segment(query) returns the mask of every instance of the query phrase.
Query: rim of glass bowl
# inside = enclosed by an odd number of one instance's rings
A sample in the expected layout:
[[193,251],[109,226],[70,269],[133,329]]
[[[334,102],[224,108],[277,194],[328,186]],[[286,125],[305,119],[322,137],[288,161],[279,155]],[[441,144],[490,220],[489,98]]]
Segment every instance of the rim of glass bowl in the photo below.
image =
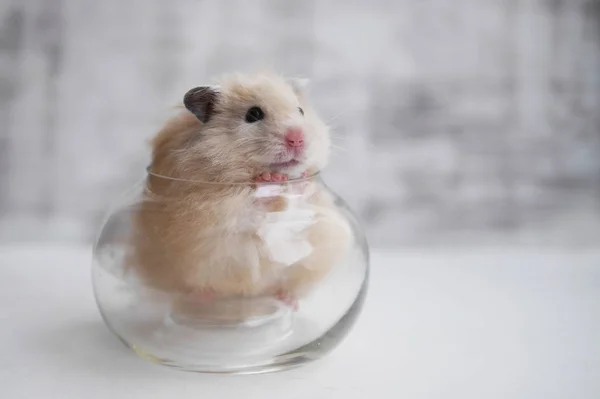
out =
[[[191,183],[213,185],[224,185],[228,186],[235,185],[243,186],[254,185],[257,183],[255,182],[219,182],[211,181],[195,180],[185,179],[167,176],[156,173],[151,170],[152,165],[148,165],[146,169],[147,175],[167,180],[183,182],[187,183]],[[277,184],[296,183],[306,181],[311,181],[316,179],[320,177],[320,171],[316,171],[318,172],[312,174],[305,177],[290,179],[285,181],[275,182],[262,182],[259,184]]]

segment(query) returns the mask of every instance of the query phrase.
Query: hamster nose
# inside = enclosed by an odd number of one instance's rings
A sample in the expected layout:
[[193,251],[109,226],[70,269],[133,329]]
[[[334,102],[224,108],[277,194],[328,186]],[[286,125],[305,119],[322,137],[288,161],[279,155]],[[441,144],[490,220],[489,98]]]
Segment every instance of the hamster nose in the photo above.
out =
[[288,129],[285,135],[285,140],[288,146],[296,148],[301,147],[304,145],[304,135],[301,129],[299,128],[291,128],[289,129]]

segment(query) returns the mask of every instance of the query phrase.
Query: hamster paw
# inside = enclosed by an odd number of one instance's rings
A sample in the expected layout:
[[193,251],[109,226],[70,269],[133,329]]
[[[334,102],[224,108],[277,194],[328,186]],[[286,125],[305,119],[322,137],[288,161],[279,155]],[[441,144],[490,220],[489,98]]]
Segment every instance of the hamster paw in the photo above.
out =
[[282,290],[278,290],[275,295],[276,295],[276,298],[285,304],[290,307],[295,311],[299,310],[298,309],[298,300],[289,292]]
[[255,178],[255,182],[259,183],[264,182],[284,182],[288,180],[288,176],[284,174],[276,173],[264,172]]
[[287,204],[286,200],[281,196],[284,191],[283,184],[262,184],[265,183],[284,183],[288,181],[288,176],[283,174],[264,172],[255,178],[256,188],[255,198],[253,202],[260,208],[265,208],[270,212],[276,212],[284,210]]
[[298,195],[304,196],[308,193],[307,189],[311,186],[312,182],[308,180],[303,180],[308,177],[308,172],[304,172],[297,177],[297,178],[290,180],[291,186],[290,184],[290,189],[291,193]]

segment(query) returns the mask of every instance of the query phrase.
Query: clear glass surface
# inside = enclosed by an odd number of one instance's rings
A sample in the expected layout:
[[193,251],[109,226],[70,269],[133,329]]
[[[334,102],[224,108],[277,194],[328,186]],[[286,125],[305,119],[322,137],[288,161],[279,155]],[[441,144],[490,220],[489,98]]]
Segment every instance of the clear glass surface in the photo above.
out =
[[355,219],[345,203],[324,184],[318,175],[283,183],[232,184],[185,181],[150,174],[126,193],[107,216],[94,249],[93,282],[96,300],[106,324],[125,344],[145,359],[165,365],[192,371],[228,373],[244,373],[272,371],[298,365],[319,358],[334,348],[347,334],[359,315],[366,293],[368,277],[368,251],[366,241]]

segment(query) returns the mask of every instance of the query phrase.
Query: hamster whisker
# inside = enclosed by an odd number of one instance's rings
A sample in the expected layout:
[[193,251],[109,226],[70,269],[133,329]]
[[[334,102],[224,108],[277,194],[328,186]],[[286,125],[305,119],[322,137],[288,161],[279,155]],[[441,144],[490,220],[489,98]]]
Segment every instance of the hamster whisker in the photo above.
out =
[[346,148],[333,144],[331,144],[331,148],[333,149],[342,151],[346,153],[350,153],[350,151]]
[[350,137],[346,136],[339,135],[331,133],[330,132],[330,137],[337,139],[346,140],[350,139]]
[[332,121],[334,121],[343,116],[349,113],[351,111],[347,110],[346,110],[325,121],[325,124],[329,125]]
[[375,144],[368,140],[367,139],[365,143],[363,139],[359,141],[356,137],[350,137],[346,136],[334,135],[330,133],[330,137],[331,137],[333,142],[340,140],[346,142],[344,143],[348,143],[352,141],[355,142],[360,142],[360,146],[365,145],[370,148],[373,149],[377,149],[377,147]]

